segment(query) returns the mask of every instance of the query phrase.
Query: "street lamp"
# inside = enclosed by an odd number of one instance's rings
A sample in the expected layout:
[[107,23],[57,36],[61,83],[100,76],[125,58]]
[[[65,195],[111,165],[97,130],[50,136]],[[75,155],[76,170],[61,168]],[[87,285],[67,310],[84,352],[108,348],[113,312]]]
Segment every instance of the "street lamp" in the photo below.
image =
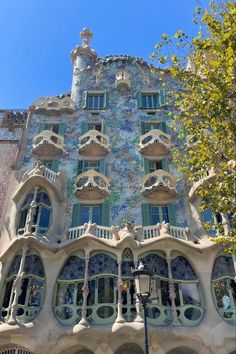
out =
[[131,272],[134,276],[135,280],[136,293],[138,298],[142,304],[144,313],[144,323],[145,339],[144,352],[145,354],[149,354],[148,342],[147,323],[147,301],[151,294],[151,283],[152,277],[154,273],[152,269],[145,266],[144,266],[142,262],[140,262],[138,268],[134,269],[132,267]]

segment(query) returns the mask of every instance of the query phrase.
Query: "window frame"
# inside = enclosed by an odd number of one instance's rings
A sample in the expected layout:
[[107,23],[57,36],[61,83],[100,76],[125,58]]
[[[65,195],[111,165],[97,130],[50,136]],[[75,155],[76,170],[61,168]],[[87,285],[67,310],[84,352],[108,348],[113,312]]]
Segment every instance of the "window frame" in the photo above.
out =
[[[102,112],[106,110],[107,108],[108,99],[108,95],[106,91],[100,90],[89,90],[87,91],[83,91],[82,96],[82,108],[85,109],[87,110],[85,111],[96,112]],[[98,102],[98,106],[96,108],[93,102],[92,106],[90,106],[89,101],[89,99],[92,97],[99,97],[97,98],[103,97],[103,104],[102,104]]]

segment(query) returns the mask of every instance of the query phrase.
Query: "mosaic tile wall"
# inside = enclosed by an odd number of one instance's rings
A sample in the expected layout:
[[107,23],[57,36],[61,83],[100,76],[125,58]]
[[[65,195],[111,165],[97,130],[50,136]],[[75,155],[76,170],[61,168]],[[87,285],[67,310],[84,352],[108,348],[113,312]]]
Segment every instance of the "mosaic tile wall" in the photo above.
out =
[[[78,138],[81,134],[81,122],[102,122],[104,126],[104,133],[110,137],[110,153],[106,158],[106,174],[111,180],[109,197],[110,209],[110,225],[120,225],[126,218],[138,225],[142,224],[141,204],[146,202],[141,193],[141,180],[144,175],[143,158],[138,152],[141,122],[165,121],[167,125],[167,133],[172,135],[172,142],[176,143],[176,134],[170,127],[167,108],[163,107],[154,115],[148,115],[137,108],[137,93],[142,89],[153,89],[157,90],[162,88],[157,74],[152,74],[146,64],[139,67],[136,63],[127,61],[111,61],[107,63],[102,63],[102,67],[97,64],[92,68],[80,72],[75,80],[77,87],[73,89],[77,96],[78,110],[72,115],[63,115],[59,117],[35,114],[31,119],[29,137],[24,162],[24,169],[31,169],[35,160],[32,151],[33,138],[38,132],[40,122],[55,123],[63,122],[67,124],[65,139],[65,153],[60,159],[60,170],[66,170],[68,177],[68,193],[65,228],[71,225],[71,216],[72,204],[78,203],[78,199],[73,195],[73,182],[77,174],[78,160],[84,158],[77,153]],[[108,92],[108,108],[105,112],[98,115],[92,115],[81,108],[82,94],[86,90],[104,90]],[[126,70],[131,76],[131,90],[126,94],[121,94],[114,88],[115,76],[118,70]],[[184,186],[180,181],[177,186],[179,199],[176,204],[177,222],[178,226],[187,226],[184,202]],[[180,173],[170,159],[169,171],[178,178],[182,178]],[[163,79],[172,80],[171,85],[177,85],[174,81],[165,75]]]

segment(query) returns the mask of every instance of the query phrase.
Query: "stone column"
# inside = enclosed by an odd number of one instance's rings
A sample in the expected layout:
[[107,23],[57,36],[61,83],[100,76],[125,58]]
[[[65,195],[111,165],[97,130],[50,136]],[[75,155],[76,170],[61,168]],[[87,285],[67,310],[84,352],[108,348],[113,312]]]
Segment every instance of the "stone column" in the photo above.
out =
[[90,250],[85,250],[85,271],[83,289],[82,287],[83,293],[83,302],[82,313],[82,317],[80,321],[79,320],[79,324],[84,326],[88,326],[89,324],[86,318],[87,314],[87,299],[89,292],[88,282],[89,280],[89,264],[90,254]]
[[32,202],[31,201],[29,209],[28,211],[25,225],[25,229],[24,236],[28,236],[32,235],[32,232],[33,218],[37,204],[36,201],[37,193],[39,189],[38,185],[37,187],[34,187],[34,194]]
[[11,295],[9,303],[10,309],[10,313],[9,317],[6,322],[9,324],[15,324],[19,321],[16,318],[17,307],[18,303],[18,299],[21,293],[22,277],[23,279],[24,274],[23,270],[25,264],[26,254],[28,250],[28,244],[24,245],[22,249],[22,253],[20,265],[16,278],[14,281],[11,293]]
[[171,305],[173,317],[172,324],[174,325],[178,325],[180,324],[178,319],[177,316],[177,312],[175,302],[176,295],[175,290],[174,284],[172,276],[171,265],[171,261],[170,252],[168,249],[166,252],[166,258],[168,269],[169,287],[169,293],[171,301]]
[[[137,322],[141,322],[142,324],[143,320],[143,319],[141,315],[141,305],[140,301],[137,296],[136,294],[136,304],[135,302],[136,309],[136,313],[137,313],[136,317],[134,321]],[[138,261],[136,258],[134,261],[135,268],[139,267],[138,266]]]
[[122,268],[121,270],[122,264],[122,259],[120,255],[118,257],[118,294],[117,311],[117,317],[115,322],[118,323],[124,323],[125,321],[125,320],[122,315],[122,293],[121,295],[122,287]]

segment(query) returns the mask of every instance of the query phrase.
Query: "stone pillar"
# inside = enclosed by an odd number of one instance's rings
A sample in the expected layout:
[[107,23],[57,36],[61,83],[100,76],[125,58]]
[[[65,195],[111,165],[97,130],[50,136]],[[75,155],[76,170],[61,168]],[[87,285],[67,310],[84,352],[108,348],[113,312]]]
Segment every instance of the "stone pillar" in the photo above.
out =
[[35,188],[34,186],[34,194],[32,202],[31,201],[29,209],[28,211],[25,225],[25,229],[24,236],[28,236],[32,235],[32,231],[33,219],[36,207],[37,207],[36,199],[39,188],[37,185]]
[[27,244],[23,246],[21,260],[18,272],[13,284],[13,287],[11,293],[10,302],[9,300],[10,313],[9,317],[6,322],[9,324],[15,324],[19,321],[16,318],[17,307],[18,303],[18,299],[21,293],[22,277],[23,279],[24,271],[23,273],[25,262],[26,254],[28,250],[28,246]]
[[122,289],[122,269],[121,271],[122,261],[121,256],[119,256],[118,259],[118,295],[117,312],[117,317],[115,322],[120,323],[124,323],[125,321],[122,315],[122,297],[121,293]]
[[82,313],[82,317],[79,323],[80,325],[87,326],[89,325],[87,319],[86,320],[87,312],[87,299],[89,292],[88,282],[89,280],[89,265],[90,251],[86,250],[85,253],[85,271],[83,289],[82,287],[83,293],[83,302]]

